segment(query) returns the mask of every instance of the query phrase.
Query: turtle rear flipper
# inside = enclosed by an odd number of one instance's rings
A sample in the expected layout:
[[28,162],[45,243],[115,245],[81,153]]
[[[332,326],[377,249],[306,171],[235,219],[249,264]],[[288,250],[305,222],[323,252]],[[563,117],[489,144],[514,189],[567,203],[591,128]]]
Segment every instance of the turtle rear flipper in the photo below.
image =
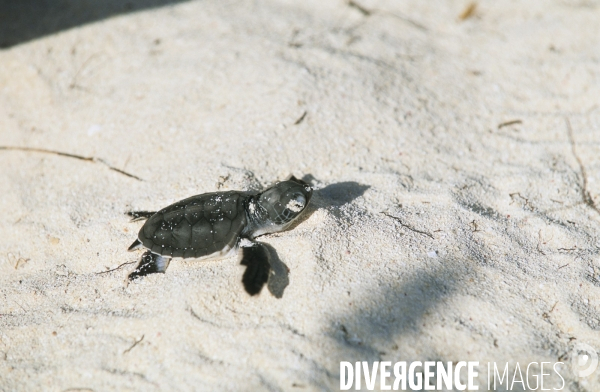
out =
[[250,246],[242,248],[242,257],[241,264],[247,267],[242,279],[242,280],[245,289],[250,296],[257,295],[268,280],[270,271],[270,257],[268,248],[263,243],[255,242]]
[[153,273],[164,273],[169,265],[170,258],[166,257],[147,251],[142,256],[140,262],[137,267],[133,272],[129,274],[128,279],[131,280]]
[[156,213],[156,211],[127,211],[126,214],[127,215],[131,217],[131,222],[139,221],[140,220],[144,220],[148,219]]

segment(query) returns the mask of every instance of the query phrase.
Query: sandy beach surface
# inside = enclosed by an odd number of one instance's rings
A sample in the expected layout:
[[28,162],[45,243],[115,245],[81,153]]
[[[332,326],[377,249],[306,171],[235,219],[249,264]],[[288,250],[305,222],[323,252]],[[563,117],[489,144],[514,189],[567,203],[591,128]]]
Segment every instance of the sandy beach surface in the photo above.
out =
[[[595,0],[465,1],[283,1],[42,1],[0,2],[0,146],[45,149],[79,156],[0,148],[0,391],[327,391],[340,389],[340,361],[479,361],[479,390],[487,390],[487,363],[508,364],[511,372],[534,362],[528,376],[540,375],[540,362],[559,363],[565,391],[600,391],[600,370],[581,378],[572,367],[582,346],[600,351],[600,2]],[[246,295],[240,280],[244,270],[237,257],[203,262],[175,258],[166,272],[126,284],[142,252],[126,252],[143,223],[129,221],[126,210],[157,210],[185,197],[216,190],[257,190],[292,174],[308,181],[316,188],[307,213],[291,230],[263,237],[279,258],[268,286],[256,297]],[[559,378],[550,376],[544,388],[560,388]]]

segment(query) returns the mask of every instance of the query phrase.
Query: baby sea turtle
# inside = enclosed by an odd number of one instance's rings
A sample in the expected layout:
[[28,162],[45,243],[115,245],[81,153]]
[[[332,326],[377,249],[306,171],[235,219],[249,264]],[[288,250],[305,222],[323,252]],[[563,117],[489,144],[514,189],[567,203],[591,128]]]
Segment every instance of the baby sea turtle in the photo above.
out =
[[200,194],[177,202],[156,212],[141,211],[127,213],[135,219],[148,219],[139,231],[137,240],[129,247],[129,251],[140,248],[146,248],[138,266],[129,276],[129,281],[151,273],[164,273],[173,257],[204,259],[225,257],[235,254],[240,247],[242,251],[241,264],[247,266],[242,281],[247,292],[251,295],[258,294],[268,279],[270,268],[269,251],[266,245],[254,239],[261,235],[285,230],[305,209],[311,198],[313,189],[305,182],[292,176],[288,180],[282,181],[260,193],[231,191]]

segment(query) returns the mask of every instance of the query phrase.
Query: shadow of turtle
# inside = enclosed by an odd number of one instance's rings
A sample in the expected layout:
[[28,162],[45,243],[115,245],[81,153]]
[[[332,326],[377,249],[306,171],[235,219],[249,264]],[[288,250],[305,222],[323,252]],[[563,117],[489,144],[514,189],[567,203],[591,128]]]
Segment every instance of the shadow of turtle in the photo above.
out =
[[270,258],[269,260],[271,268],[269,272],[269,276],[267,284],[267,288],[272,295],[277,298],[282,298],[285,289],[289,284],[289,269],[286,264],[282,262],[274,248],[270,244],[262,243],[268,249]]
[[[448,260],[451,266],[440,264],[423,268],[401,277],[391,276],[383,281],[382,286],[373,289],[361,305],[343,308],[336,314],[332,314],[330,328],[328,333],[335,343],[333,350],[326,352],[332,362],[337,365],[342,361],[354,362],[365,361],[372,363],[376,361],[413,361],[420,360],[440,361],[455,360],[439,352],[435,346],[420,348],[422,357],[412,357],[400,347],[405,347],[418,336],[428,333],[424,328],[426,322],[430,322],[427,316],[447,307],[453,296],[460,292],[465,280],[464,271],[457,270],[456,261]],[[332,387],[338,384],[340,377],[340,369],[336,366],[327,369]]]
[[[344,205],[349,204],[362,195],[370,186],[361,184],[354,182],[342,182],[335,183],[314,191],[312,199],[305,212],[287,229],[291,230],[308,219],[318,208],[338,208]],[[267,286],[272,295],[278,298],[282,298],[285,289],[289,284],[289,269],[285,263],[280,259],[276,251],[272,246],[265,244],[270,252],[270,260],[271,268],[268,281]],[[306,175],[302,179],[309,183],[315,179],[312,175]]]
[[316,196],[313,205],[316,207],[340,207],[346,204],[350,204],[356,199],[364,194],[371,186],[357,183],[352,181],[347,182],[343,182],[331,184],[316,191],[314,196]]
[[183,2],[189,0],[106,0],[102,1],[90,0],[60,0],[56,1],[40,0],[0,0],[0,48],[7,48],[47,35],[55,33],[71,28],[100,20],[116,15]]
[[[356,199],[362,196],[371,186],[351,181],[344,182],[334,183],[314,191],[310,204],[307,207],[305,212],[290,226],[288,230],[292,230],[299,225],[310,218],[313,213],[320,208],[324,208],[330,210],[336,210],[343,206],[351,203]],[[309,174],[301,178],[306,182],[310,183],[316,179]]]

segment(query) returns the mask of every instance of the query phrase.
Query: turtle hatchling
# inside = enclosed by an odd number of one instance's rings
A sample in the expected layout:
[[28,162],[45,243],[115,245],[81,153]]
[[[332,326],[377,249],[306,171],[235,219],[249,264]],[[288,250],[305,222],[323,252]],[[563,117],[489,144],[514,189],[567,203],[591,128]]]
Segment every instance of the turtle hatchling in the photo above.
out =
[[231,191],[208,193],[193,196],[177,202],[156,212],[141,211],[127,213],[135,219],[148,219],[139,231],[137,240],[129,247],[129,251],[141,248],[146,248],[137,267],[129,276],[129,280],[153,273],[165,273],[171,259],[177,257],[203,259],[228,257],[236,253],[241,248],[241,264],[247,266],[242,280],[245,290],[251,295],[258,294],[268,279],[270,270],[269,251],[266,245],[254,239],[260,235],[282,231],[301,215],[309,203],[313,190],[306,182],[291,176],[288,180],[282,181],[259,193]]

